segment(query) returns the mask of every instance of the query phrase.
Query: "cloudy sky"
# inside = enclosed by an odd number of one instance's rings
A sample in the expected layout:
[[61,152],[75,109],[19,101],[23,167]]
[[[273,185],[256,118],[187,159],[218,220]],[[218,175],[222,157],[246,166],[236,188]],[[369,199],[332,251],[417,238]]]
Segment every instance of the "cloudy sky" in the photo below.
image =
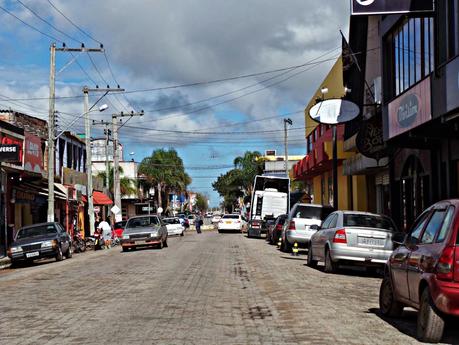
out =
[[[81,89],[83,85],[121,87],[126,89],[127,93],[109,96],[104,100],[110,107],[108,113],[92,114],[94,120],[110,120],[112,112],[145,110],[144,118],[132,118],[119,132],[125,148],[125,159],[141,160],[158,147],[175,147],[184,160],[188,172],[193,178],[192,189],[210,195],[212,205],[218,205],[218,195],[212,191],[211,182],[227,170],[234,158],[248,150],[276,149],[282,153],[282,119],[286,113],[294,122],[290,135],[290,154],[304,154],[304,118],[301,112],[341,51],[339,29],[347,34],[349,17],[349,2],[345,0],[231,0],[113,0],[107,1],[71,0],[0,0],[0,18],[2,25],[0,32],[0,71],[2,78],[0,85],[0,108],[11,108],[39,117],[47,118],[49,67],[49,45],[55,40],[59,46],[79,47],[82,41],[86,47],[98,47],[102,42],[107,53],[79,54],[57,53],[57,97],[56,109],[61,112],[60,123],[63,130],[82,110]],[[82,122],[78,120],[71,130],[83,132]],[[96,125],[91,133],[96,137],[102,134]],[[95,93],[91,98],[92,104],[98,99]]]

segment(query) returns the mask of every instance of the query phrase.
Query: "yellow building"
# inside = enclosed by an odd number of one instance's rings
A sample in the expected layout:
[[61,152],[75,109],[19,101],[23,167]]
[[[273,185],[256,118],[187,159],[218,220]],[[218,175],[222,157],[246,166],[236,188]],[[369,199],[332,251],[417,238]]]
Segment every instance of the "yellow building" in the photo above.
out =
[[[313,96],[305,109],[305,120],[306,156],[294,166],[292,174],[295,180],[303,180],[307,186],[307,192],[311,195],[313,204],[333,205],[333,174],[332,159],[333,155],[332,126],[317,123],[309,117],[309,111],[317,102],[325,99],[342,98],[345,94],[343,82],[343,66],[341,56],[336,62]],[[345,176],[343,172],[343,161],[352,158],[356,153],[344,151],[344,124],[337,125],[338,169],[338,209],[368,211],[366,176]]]

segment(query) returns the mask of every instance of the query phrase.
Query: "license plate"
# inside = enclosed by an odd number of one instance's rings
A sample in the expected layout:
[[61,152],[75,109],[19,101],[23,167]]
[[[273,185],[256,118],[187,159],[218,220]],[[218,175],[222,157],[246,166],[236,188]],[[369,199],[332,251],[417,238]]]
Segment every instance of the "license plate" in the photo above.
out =
[[224,222],[227,224],[231,224],[233,222],[229,221]]
[[385,243],[385,240],[383,239],[374,238],[364,237],[358,237],[358,244],[362,245],[380,247],[384,247]]
[[26,258],[30,258],[39,256],[39,252],[38,251],[34,252],[26,253]]

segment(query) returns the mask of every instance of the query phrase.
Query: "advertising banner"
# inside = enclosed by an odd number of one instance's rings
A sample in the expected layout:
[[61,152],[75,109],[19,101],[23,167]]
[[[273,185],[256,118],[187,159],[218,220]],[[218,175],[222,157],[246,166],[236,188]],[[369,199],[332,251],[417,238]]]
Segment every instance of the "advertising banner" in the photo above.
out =
[[20,146],[15,144],[0,144],[0,162],[11,162],[13,163],[20,162]]
[[24,164],[24,170],[36,173],[41,174],[43,170],[43,159],[41,145],[41,139],[34,135],[25,132],[25,141]]
[[403,13],[426,12],[430,12],[434,11],[434,0],[351,0],[351,11],[352,15],[371,15],[390,14]]
[[432,119],[431,102],[431,98],[430,77],[420,82],[397,98],[390,103],[389,104],[389,138],[392,138],[418,126]]

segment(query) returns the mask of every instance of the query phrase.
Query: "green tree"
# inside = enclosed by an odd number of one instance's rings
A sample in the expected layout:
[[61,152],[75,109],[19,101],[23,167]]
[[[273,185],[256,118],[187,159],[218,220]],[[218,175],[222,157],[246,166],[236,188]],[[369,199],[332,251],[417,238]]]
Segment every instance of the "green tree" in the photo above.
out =
[[252,191],[255,176],[263,173],[264,165],[264,160],[260,152],[256,151],[246,151],[243,156],[239,156],[234,159],[235,168],[241,170],[241,186],[246,195],[250,195]]
[[[187,186],[191,183],[192,180],[186,172],[182,160],[175,149],[170,148],[168,149],[158,149],[154,151],[151,156],[143,159],[139,166],[139,173],[143,175],[144,177],[143,183],[146,188],[156,188],[158,205],[167,210],[168,204],[168,194],[172,192],[180,193],[186,191]],[[162,200],[167,200],[165,205]]]
[[202,212],[206,211],[208,207],[208,198],[204,195],[200,193],[197,193],[196,198],[196,209]]
[[[132,195],[137,193],[137,188],[135,179],[131,179],[126,177],[121,177],[120,180],[120,191],[122,196],[127,196]],[[109,190],[113,192],[114,176],[114,169],[111,165],[109,168]],[[105,183],[106,179],[106,173],[107,172],[103,171],[97,174],[98,177],[102,178]],[[119,173],[123,175],[123,171],[122,167],[119,167]]]

